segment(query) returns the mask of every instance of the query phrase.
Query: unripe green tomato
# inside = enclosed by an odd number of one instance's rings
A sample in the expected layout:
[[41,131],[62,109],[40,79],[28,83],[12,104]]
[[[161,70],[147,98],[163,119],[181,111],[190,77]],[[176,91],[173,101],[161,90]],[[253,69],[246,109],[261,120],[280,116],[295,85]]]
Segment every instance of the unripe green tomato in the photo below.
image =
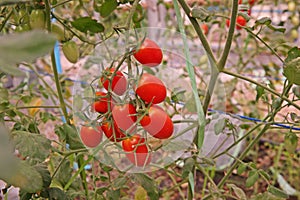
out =
[[295,15],[294,14],[291,18],[291,21],[294,26],[298,26],[299,24],[299,17]]
[[291,31],[291,35],[292,39],[297,39],[298,37],[298,33],[297,29],[292,29]]
[[288,4],[288,9],[290,12],[294,12],[296,8],[296,3],[293,1],[289,1]]
[[30,29],[30,28],[28,24],[22,24],[24,25],[20,25],[16,27],[15,31],[18,32],[23,32],[31,30]]
[[45,21],[45,12],[43,10],[39,9],[35,10],[33,10],[30,15],[30,27],[33,29],[44,29],[45,27],[46,22]]
[[77,45],[74,41],[70,40],[70,41],[64,43],[62,47],[62,50],[67,60],[72,63],[76,63],[78,61],[79,55],[79,50]]
[[60,41],[65,41],[71,38],[70,33],[68,31],[64,30],[62,26],[61,25],[56,23],[52,23],[51,26],[52,33],[53,33],[58,37],[56,38]]

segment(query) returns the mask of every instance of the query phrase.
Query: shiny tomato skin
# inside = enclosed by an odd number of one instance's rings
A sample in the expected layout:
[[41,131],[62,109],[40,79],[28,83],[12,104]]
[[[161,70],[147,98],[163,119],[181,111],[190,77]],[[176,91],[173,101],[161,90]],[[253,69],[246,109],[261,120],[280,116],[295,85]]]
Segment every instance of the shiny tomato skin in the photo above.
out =
[[[108,91],[110,87],[111,87],[111,90],[118,95],[123,95],[127,89],[127,80],[123,73],[120,71],[116,71],[115,73],[115,68],[106,68],[104,74],[100,79],[102,84],[104,88]],[[111,82],[111,86],[110,85]]]
[[123,150],[128,152],[133,151],[134,151],[136,147],[140,145],[145,143],[145,139],[141,137],[142,136],[138,134],[134,134],[133,136],[127,138],[122,141],[122,146]]
[[112,110],[112,116],[115,123],[117,127],[118,127],[123,131],[125,132],[126,131],[131,134],[135,132],[136,130],[136,124],[135,124],[137,120],[136,112],[136,108],[130,103],[126,103],[128,104],[119,105],[115,105]]
[[98,146],[102,140],[103,133],[101,127],[96,127],[96,129],[95,129],[92,127],[86,126],[82,126],[80,132],[80,137],[82,141],[83,144],[88,147],[92,148]]
[[104,92],[99,91],[95,93],[96,99],[96,100],[93,104],[93,110],[95,110],[97,112],[102,113],[106,113],[108,110],[108,104],[109,102],[107,97],[105,96],[108,95]]
[[110,122],[105,120],[102,123],[101,128],[105,135],[110,141],[115,142],[119,142],[123,140],[126,136],[116,125],[114,122]]
[[150,38],[145,38],[145,39],[138,50],[138,51],[133,54],[133,55],[137,61],[141,63],[143,65],[150,67],[154,67],[160,64],[162,61],[163,56],[161,48],[152,40],[148,39]]
[[148,114],[143,117],[140,122],[140,123],[145,130],[154,137],[160,139],[167,139],[171,137],[173,133],[174,129],[174,127],[173,123],[171,119],[166,112],[156,105],[154,105],[149,108],[148,113]]
[[163,102],[165,100],[167,91],[165,86],[164,84],[161,80],[154,76],[150,74],[146,73],[144,73],[141,77],[138,83],[138,85],[136,89],[136,93],[141,99],[147,103],[151,103],[156,104]]
[[255,4],[256,0],[249,0],[248,2],[250,6],[253,6]]

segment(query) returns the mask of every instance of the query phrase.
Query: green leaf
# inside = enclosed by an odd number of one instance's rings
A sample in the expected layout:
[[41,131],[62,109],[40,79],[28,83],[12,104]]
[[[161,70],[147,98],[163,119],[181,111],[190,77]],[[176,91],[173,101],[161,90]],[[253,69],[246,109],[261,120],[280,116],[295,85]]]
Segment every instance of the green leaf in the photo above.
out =
[[267,180],[270,180],[271,179],[269,174],[266,172],[262,170],[258,170],[259,175],[263,177]]
[[250,187],[254,185],[258,179],[259,177],[259,175],[257,171],[255,170],[251,170],[253,171],[250,171],[248,178],[246,180],[246,187]]
[[135,192],[134,196],[134,200],[147,200],[147,193],[146,191],[143,187],[139,186],[138,187]]
[[224,129],[226,126],[226,122],[228,121],[224,118],[222,118],[218,120],[214,125],[214,130],[216,135],[220,134]]
[[119,177],[117,178],[113,181],[112,186],[114,189],[120,189],[124,187],[126,185],[127,179],[126,177]]
[[71,167],[72,167],[69,160],[64,160],[61,165],[61,166],[58,171],[55,177],[57,180],[62,186],[63,187],[67,184],[72,175],[72,171],[73,171]]
[[105,0],[105,2],[100,6],[99,10],[100,14],[102,17],[106,17],[110,15],[117,7],[118,6],[118,2],[115,0]]
[[260,100],[258,99],[261,98],[264,93],[264,88],[263,88],[259,86],[257,86],[256,89],[257,94],[256,95],[256,101]]
[[238,198],[238,199],[242,200],[246,200],[247,198],[245,193],[242,189],[238,187],[234,184],[227,184],[227,187],[233,189],[233,190],[235,194]]
[[136,182],[142,186],[147,192],[148,196],[149,196],[150,200],[158,200],[159,198],[159,193],[158,188],[154,180],[145,174],[137,173],[132,175],[135,181]]
[[0,179],[4,180],[7,183],[12,185],[16,187],[19,187],[26,192],[31,193],[33,193],[39,191],[43,188],[43,181],[41,176],[39,172],[33,167],[24,161],[20,161],[18,160],[14,169],[14,173],[8,174],[0,174]]
[[73,150],[78,149],[85,148],[81,141],[81,140],[78,133],[77,132],[76,128],[72,125],[69,125],[65,123],[61,126],[57,126],[55,130],[55,132],[59,135],[60,139],[65,139],[67,143],[68,145],[69,143],[69,148]]
[[36,160],[40,162],[42,162],[47,158],[50,153],[51,145],[51,141],[44,136],[39,134],[32,133],[24,131],[15,131],[11,133],[12,140],[15,145],[16,148],[23,157],[28,157],[31,159]]
[[51,200],[68,200],[70,199],[64,191],[59,188],[55,187],[49,187],[51,188],[47,188],[47,190],[46,190],[49,196],[48,198]]
[[119,189],[117,190],[108,190],[107,192],[106,199],[113,200],[120,199],[120,190]]
[[5,35],[0,37],[0,69],[1,71],[17,76],[24,74],[16,68],[16,64],[23,62],[31,62],[39,57],[43,56],[51,51],[53,48],[56,40],[54,35],[46,33],[40,30],[34,30],[36,31],[24,32],[22,33]]
[[289,132],[285,135],[284,142],[284,146],[286,150],[290,153],[295,153],[296,150],[298,145],[298,139],[297,135],[293,132],[289,131],[291,132]]
[[42,178],[43,184],[43,188],[46,188],[50,186],[52,180],[49,170],[47,169],[47,165],[43,164],[37,164],[39,165],[35,165],[34,168],[38,171]]
[[245,172],[246,168],[247,170],[247,165],[243,163],[241,163],[237,169],[237,174],[240,175],[244,172]]
[[199,20],[204,21],[208,20],[211,15],[209,11],[202,7],[194,7],[194,9],[193,7],[190,15],[194,18],[201,19]]
[[295,88],[294,86],[292,90],[296,97],[300,98],[300,86],[296,86]]
[[274,195],[275,196],[281,198],[289,198],[289,197],[286,192],[283,191],[278,188],[275,187],[271,185],[269,185],[267,189],[267,191]]
[[300,49],[298,47],[294,47],[292,48],[288,51],[288,55],[286,59],[283,61],[286,63],[291,61],[295,59],[300,57]]
[[269,27],[268,28],[274,31],[280,32],[283,33],[286,31],[286,28],[282,27],[283,26],[277,27],[271,24],[267,26]]
[[195,164],[195,160],[192,158],[187,158],[185,161],[182,171],[182,177],[183,179],[188,177],[189,173],[192,171]]
[[293,60],[288,62],[289,63],[285,63],[285,68],[284,66],[283,74],[288,80],[291,84],[300,85],[300,58],[297,58]]
[[75,20],[76,21],[71,22],[72,26],[78,30],[84,33],[87,33],[88,31],[92,33],[99,33],[104,31],[104,27],[100,22],[99,24],[96,20],[89,17],[82,17]]
[[263,17],[255,21],[255,24],[258,25],[270,25],[272,21],[271,20],[269,17]]
[[193,172],[189,172],[188,176],[189,190],[190,194],[191,192],[191,197],[194,197],[195,191],[194,192],[195,188],[195,184],[194,186],[195,182]]

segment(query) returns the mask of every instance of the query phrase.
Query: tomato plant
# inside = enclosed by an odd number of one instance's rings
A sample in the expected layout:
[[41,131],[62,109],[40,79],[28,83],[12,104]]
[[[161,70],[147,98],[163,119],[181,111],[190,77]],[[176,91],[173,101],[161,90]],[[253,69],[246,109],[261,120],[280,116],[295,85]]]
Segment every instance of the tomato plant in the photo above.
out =
[[147,166],[151,161],[151,155],[149,152],[148,146],[145,143],[145,139],[140,136],[139,134],[136,134],[122,141],[122,147],[125,152],[125,154],[129,161],[133,164],[140,167]]
[[123,73],[120,71],[116,71],[115,68],[109,68],[105,69],[103,74],[100,80],[101,85],[108,91],[110,89],[115,93],[119,95],[123,95],[127,88],[127,80]]
[[150,38],[145,38],[145,39],[137,51],[133,54],[134,58],[142,64],[146,66],[153,67],[158,65],[162,62],[163,56],[161,48],[152,40],[148,39]]
[[171,137],[173,133],[174,127],[173,123],[171,119],[166,112],[162,110],[159,106],[155,105],[154,105],[149,108],[149,109],[147,114],[141,119],[140,123],[145,130],[154,137],[160,139],[166,139]]
[[160,103],[164,101],[166,97],[166,88],[162,81],[156,77],[150,74],[146,73],[144,73],[141,77],[138,83],[136,90],[136,94],[143,100],[147,103],[151,103],[156,104]]
[[100,143],[102,139],[103,133],[101,127],[99,126],[95,128],[90,126],[82,126],[80,132],[80,136],[83,143],[85,145],[88,147],[92,148],[95,147],[100,144]]

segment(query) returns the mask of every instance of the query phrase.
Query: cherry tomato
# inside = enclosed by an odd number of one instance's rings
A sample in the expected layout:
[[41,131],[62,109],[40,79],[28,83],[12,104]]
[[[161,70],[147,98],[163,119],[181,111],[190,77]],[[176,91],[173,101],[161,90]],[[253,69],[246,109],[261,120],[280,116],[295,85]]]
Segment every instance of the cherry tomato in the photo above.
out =
[[169,138],[173,134],[174,126],[172,121],[165,111],[162,110],[159,106],[155,105],[154,105],[149,108],[148,113],[148,114],[143,117],[140,122],[140,123],[145,130],[154,137],[160,139],[165,139]]
[[147,145],[145,143],[145,139],[140,136],[139,134],[138,134],[133,135],[133,136],[122,141],[122,147],[126,154],[125,154],[129,161],[135,165],[141,167],[148,165],[151,161],[151,155],[149,154],[149,150]]
[[128,152],[133,151],[137,148],[136,147],[140,145],[145,143],[145,139],[141,137],[142,136],[138,134],[134,134],[134,135],[122,141],[122,146],[123,150]]
[[166,96],[166,88],[162,81],[156,77],[150,74],[146,73],[144,73],[141,77],[138,83],[138,85],[136,89],[136,93],[141,99],[147,103],[153,102],[151,103],[156,104],[157,104],[165,100]]
[[126,78],[121,71],[116,71],[115,73],[115,68],[108,68],[104,71],[104,75],[101,78],[101,82],[104,88],[108,91],[111,86],[112,91],[118,95],[123,95],[127,88],[127,80]]
[[133,54],[133,55],[137,61],[141,62],[140,63],[149,67],[153,67],[159,65],[162,61],[163,56],[162,51],[158,45],[153,41],[147,38],[145,38],[145,39],[136,53]]
[[239,0],[238,3],[238,4],[242,4],[243,0]]
[[96,127],[96,129],[92,128],[94,127],[86,126],[82,126],[80,132],[80,136],[83,143],[85,145],[88,147],[92,148],[95,147],[101,142],[103,134],[101,127]]
[[123,132],[127,131],[132,134],[132,133],[136,131],[136,124],[135,124],[137,120],[136,111],[135,107],[131,104],[130,103],[126,104],[120,105],[115,105],[112,110],[112,113],[113,119],[115,123]]
[[249,5],[252,6],[255,4],[256,0],[248,0]]
[[103,131],[105,135],[110,141],[115,142],[120,142],[126,135],[122,133],[122,131],[118,128],[114,122],[110,122],[104,119],[102,123],[101,128]]
[[201,29],[202,29],[204,34],[207,35],[209,30],[208,25],[204,23],[202,24],[201,25]]
[[109,102],[107,97],[105,96],[108,95],[104,92],[98,91],[100,92],[96,92],[96,100],[93,104],[93,109],[97,112],[102,113],[106,113],[108,110],[108,102]]
[[[237,16],[236,23],[236,29],[239,30],[243,28],[240,26],[245,26],[247,23],[246,19],[242,16],[238,15],[240,16]],[[230,20],[228,19],[227,18],[226,23],[227,27],[231,26],[230,25]]]

